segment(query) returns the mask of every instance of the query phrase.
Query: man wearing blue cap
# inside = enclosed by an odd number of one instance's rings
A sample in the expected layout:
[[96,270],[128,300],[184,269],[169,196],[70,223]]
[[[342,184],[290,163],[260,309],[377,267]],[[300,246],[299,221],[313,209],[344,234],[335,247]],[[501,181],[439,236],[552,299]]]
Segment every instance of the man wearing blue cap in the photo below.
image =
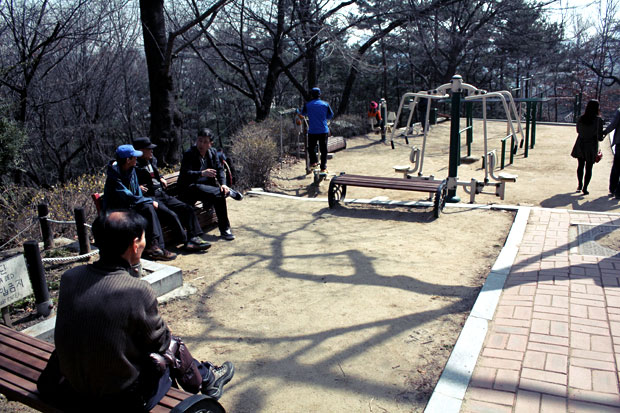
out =
[[137,157],[141,157],[143,153],[137,150],[131,145],[121,145],[116,150],[116,160],[109,162],[104,190],[103,210],[133,209],[147,220],[148,224],[146,231],[147,248],[143,251],[146,257],[156,260],[172,260],[176,258],[176,254],[166,250],[161,226],[156,211],[158,203],[150,198],[143,196],[135,169],[137,162]]
[[327,102],[320,99],[321,93],[320,88],[316,87],[311,89],[310,93],[312,100],[306,103],[302,110],[302,115],[307,116],[309,121],[308,130],[308,152],[310,164],[313,169],[318,165],[317,160],[317,143],[319,144],[320,150],[320,168],[322,173],[327,173],[326,162],[327,164],[327,140],[329,132],[327,121],[333,118],[334,114],[330,106]]

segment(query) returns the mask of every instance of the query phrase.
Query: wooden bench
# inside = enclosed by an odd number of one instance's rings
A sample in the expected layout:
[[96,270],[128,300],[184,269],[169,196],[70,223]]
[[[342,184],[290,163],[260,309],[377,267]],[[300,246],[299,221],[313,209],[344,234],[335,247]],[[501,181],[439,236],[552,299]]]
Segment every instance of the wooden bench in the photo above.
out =
[[[37,389],[36,383],[54,348],[52,344],[0,325],[0,393],[4,394],[8,400],[22,403],[42,412],[60,413],[62,411],[41,399]],[[175,413],[205,412],[221,413],[225,412],[224,408],[216,401],[200,394],[195,395],[172,387],[166,395],[151,412],[156,413],[170,412]]]
[[426,192],[434,197],[434,216],[438,218],[445,205],[447,190],[447,184],[445,180],[439,180],[408,178],[381,177],[360,175],[346,174],[343,173],[331,179],[328,195],[329,208],[334,208],[341,201],[343,201],[346,195],[347,186],[351,186],[398,190]]
[[[205,232],[217,227],[217,217],[213,207],[203,208],[202,204],[199,200],[194,206],[194,210],[201,227]],[[166,191],[170,196],[178,196],[178,188],[177,184],[179,172],[176,172],[162,176],[167,181],[167,187]],[[176,244],[175,239],[176,235],[172,229],[168,227],[163,222],[161,223],[165,244],[170,246]],[[101,212],[103,199],[102,198],[103,194],[99,193],[95,193],[91,196],[98,212]],[[228,172],[226,176],[230,176]]]

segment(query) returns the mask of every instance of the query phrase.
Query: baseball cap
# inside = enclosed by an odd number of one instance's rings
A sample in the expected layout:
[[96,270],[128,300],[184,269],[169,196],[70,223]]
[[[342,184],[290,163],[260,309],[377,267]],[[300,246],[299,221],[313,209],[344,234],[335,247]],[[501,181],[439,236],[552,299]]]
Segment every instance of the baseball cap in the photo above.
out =
[[136,150],[147,149],[153,149],[157,147],[157,145],[153,144],[150,139],[149,137],[139,137],[134,139],[134,145],[133,145]]
[[119,159],[123,159],[133,157],[140,157],[144,154],[140,151],[138,151],[132,146],[134,145],[120,145],[116,150],[116,157]]

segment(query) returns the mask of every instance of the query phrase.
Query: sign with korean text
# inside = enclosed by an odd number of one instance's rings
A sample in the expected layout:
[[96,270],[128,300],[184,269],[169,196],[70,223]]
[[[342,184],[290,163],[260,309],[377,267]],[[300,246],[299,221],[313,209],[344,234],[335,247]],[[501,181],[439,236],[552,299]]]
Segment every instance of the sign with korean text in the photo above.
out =
[[19,255],[4,261],[0,262],[0,308],[5,307],[34,293],[29,279],[25,260],[23,255]]

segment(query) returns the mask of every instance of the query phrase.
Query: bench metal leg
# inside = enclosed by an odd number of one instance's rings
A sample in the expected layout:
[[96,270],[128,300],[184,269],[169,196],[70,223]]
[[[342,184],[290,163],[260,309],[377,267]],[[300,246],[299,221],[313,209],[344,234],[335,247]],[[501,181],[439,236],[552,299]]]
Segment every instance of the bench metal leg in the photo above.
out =
[[434,217],[439,219],[441,212],[445,206],[447,195],[447,186],[444,181],[437,190],[435,194],[434,207]]
[[225,409],[215,400],[204,395],[197,394],[189,397],[170,410],[170,413],[225,413]]
[[328,203],[330,208],[334,208],[341,201],[345,199],[346,193],[346,185],[342,185],[335,183],[334,178],[330,183],[328,194]]

